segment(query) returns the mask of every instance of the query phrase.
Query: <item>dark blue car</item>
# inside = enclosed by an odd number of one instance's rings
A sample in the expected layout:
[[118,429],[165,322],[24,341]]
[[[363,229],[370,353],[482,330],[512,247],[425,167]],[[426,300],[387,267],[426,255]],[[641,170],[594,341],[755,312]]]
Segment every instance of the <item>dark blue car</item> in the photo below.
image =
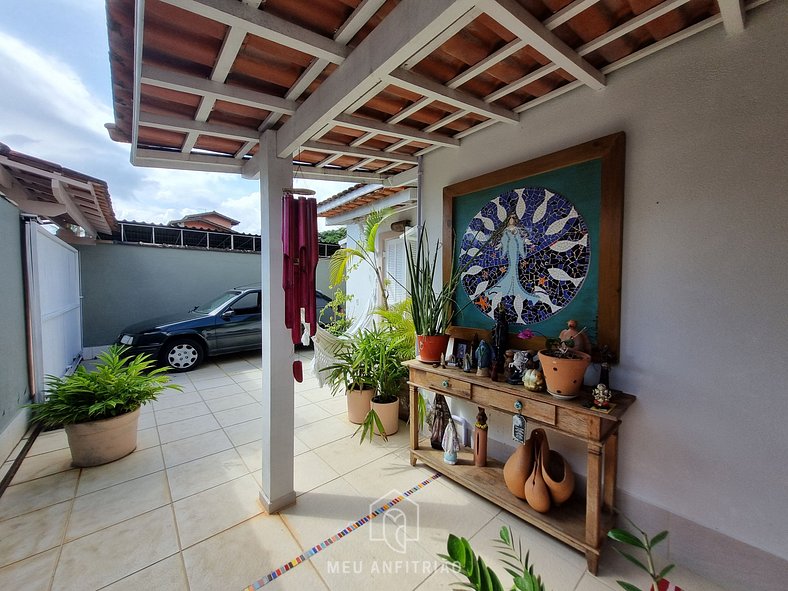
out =
[[[117,342],[129,346],[131,354],[148,353],[175,371],[188,371],[196,367],[208,356],[261,349],[261,288],[255,287],[229,290],[216,298],[183,314],[175,314],[156,318],[126,327],[119,336]],[[322,293],[316,292],[317,310],[322,310],[331,300]]]

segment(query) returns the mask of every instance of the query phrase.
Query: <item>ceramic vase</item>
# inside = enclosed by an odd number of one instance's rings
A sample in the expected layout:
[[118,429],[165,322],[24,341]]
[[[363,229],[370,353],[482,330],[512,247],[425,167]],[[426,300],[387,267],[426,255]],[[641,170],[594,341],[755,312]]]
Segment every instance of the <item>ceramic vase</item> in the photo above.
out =
[[351,423],[358,424],[363,423],[371,407],[371,401],[374,393],[374,389],[349,389],[346,391],[348,419]]
[[572,495],[574,488],[574,476],[569,464],[563,456],[554,450],[548,450],[541,455],[542,463],[542,475],[550,494],[552,501],[555,505],[560,505],[568,500]]
[[542,455],[547,447],[546,437],[543,430],[537,428],[532,434],[534,454],[533,468],[525,483],[524,488],[525,500],[536,511],[542,513],[549,511],[551,504],[551,499],[549,490],[542,474]]
[[476,427],[474,431],[473,452],[474,450],[474,465],[478,467],[485,467],[487,458],[487,448],[488,430]]
[[525,500],[525,482],[533,470],[533,441],[530,437],[524,444],[520,445],[510,457],[504,465],[503,472],[505,483],[509,491],[518,498]]

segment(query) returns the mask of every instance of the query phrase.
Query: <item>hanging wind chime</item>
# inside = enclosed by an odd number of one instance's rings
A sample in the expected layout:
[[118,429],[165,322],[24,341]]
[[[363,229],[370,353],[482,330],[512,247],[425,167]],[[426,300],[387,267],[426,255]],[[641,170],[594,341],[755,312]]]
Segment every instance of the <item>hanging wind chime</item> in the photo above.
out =
[[[317,315],[315,289],[315,272],[318,259],[317,214],[315,192],[308,189],[284,188],[283,194],[282,229],[283,253],[283,287],[285,295],[285,325],[290,331],[293,344],[309,344],[309,338],[316,333]],[[293,361],[293,377],[300,383],[303,379],[303,370],[301,361]]]

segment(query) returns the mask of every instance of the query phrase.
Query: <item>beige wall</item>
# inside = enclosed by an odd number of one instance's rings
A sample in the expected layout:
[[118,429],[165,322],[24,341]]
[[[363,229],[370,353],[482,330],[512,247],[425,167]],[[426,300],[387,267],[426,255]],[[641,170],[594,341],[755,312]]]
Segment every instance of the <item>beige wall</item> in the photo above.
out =
[[[605,91],[579,89],[524,114],[519,126],[500,124],[463,140],[460,150],[441,150],[424,157],[424,216],[432,236],[439,235],[443,186],[621,130],[627,134],[624,228],[621,363],[613,369],[612,386],[637,394],[638,401],[625,418],[621,441],[620,487],[633,497],[665,511],[665,522],[674,526],[677,545],[688,541],[677,519],[685,519],[785,559],[788,555],[788,451],[786,363],[788,271],[788,206],[786,78],[788,4],[774,1],[749,13],[746,33],[729,39],[720,25],[610,75]],[[493,417],[493,437],[509,442],[510,420],[498,414]],[[580,450],[562,441],[578,469],[585,466]],[[477,411],[468,407],[462,413],[470,419]]]

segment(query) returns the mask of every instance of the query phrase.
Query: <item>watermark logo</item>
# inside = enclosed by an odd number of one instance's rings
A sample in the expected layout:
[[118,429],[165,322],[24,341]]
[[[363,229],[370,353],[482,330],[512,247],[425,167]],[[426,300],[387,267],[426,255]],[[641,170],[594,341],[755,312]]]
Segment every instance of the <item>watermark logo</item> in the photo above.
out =
[[[369,522],[369,532],[370,540],[375,542],[382,541],[393,551],[402,554],[406,553],[408,542],[419,540],[419,507],[417,503],[404,496],[402,492],[397,490],[391,490],[387,494],[370,504],[370,514],[381,508],[388,507],[384,512]],[[392,505],[391,500],[401,498],[398,503]]]

